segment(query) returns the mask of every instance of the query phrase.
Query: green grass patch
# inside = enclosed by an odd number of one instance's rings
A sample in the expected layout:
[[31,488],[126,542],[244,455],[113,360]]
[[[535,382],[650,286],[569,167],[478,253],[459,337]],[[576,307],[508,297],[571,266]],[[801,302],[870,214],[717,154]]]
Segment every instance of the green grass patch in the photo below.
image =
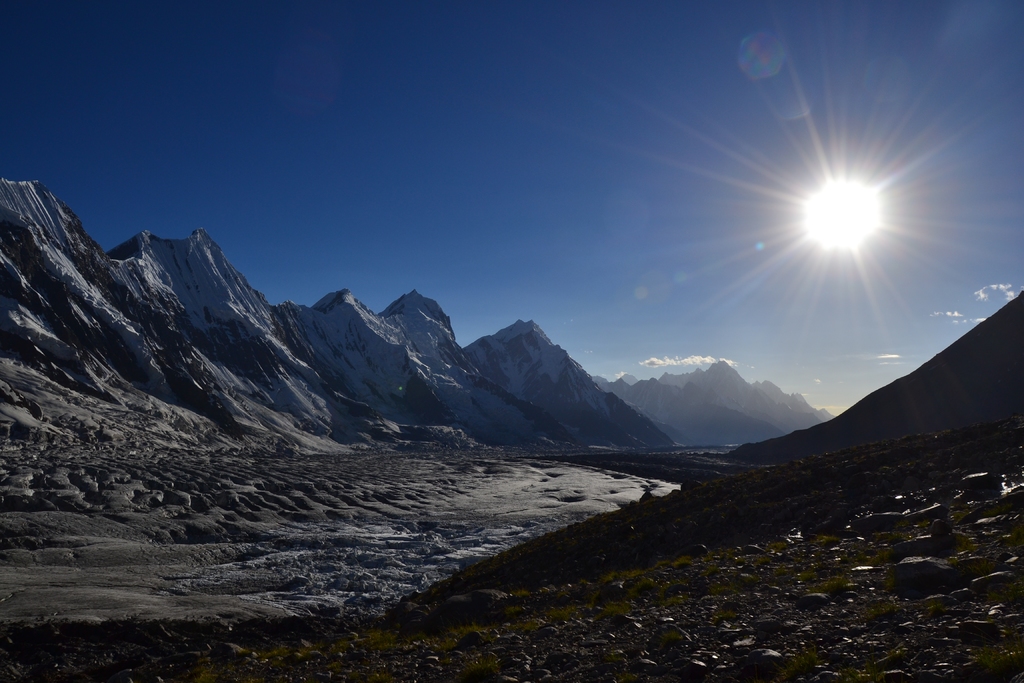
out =
[[517,605],[509,605],[511,606],[506,606],[503,612],[506,619],[513,621],[517,620],[524,612],[524,607]]
[[391,631],[376,629],[371,629],[360,643],[365,649],[376,651],[384,651],[394,649],[398,644],[398,639],[396,634]]
[[616,676],[616,683],[636,683],[639,681],[639,677],[635,674],[626,672],[625,673],[621,673]]
[[563,606],[551,608],[546,615],[549,621],[557,623],[561,623],[569,621],[577,612],[576,606]]
[[953,558],[950,562],[951,565],[956,567],[965,578],[972,579],[987,575],[993,573],[996,567],[995,563],[992,559],[985,557],[970,557],[968,558]]
[[975,656],[976,663],[994,675],[1001,677],[1006,677],[1024,671],[1024,640],[1017,636],[1002,645],[995,647],[983,647]]
[[479,683],[499,673],[500,671],[500,662],[496,656],[492,655],[485,655],[485,656],[477,658],[467,663],[459,675],[457,680],[461,683]]
[[655,581],[647,577],[643,577],[636,582],[629,588],[628,596],[632,599],[638,598],[640,595],[656,589],[658,585]]
[[779,553],[783,552],[788,549],[788,544],[783,541],[777,541],[770,543],[766,546],[766,550],[773,552]]
[[678,557],[670,563],[673,568],[679,569],[691,566],[693,563],[693,558],[688,555],[683,555]]
[[929,618],[935,618],[944,615],[947,611],[945,604],[939,600],[931,600],[926,604],[925,611],[925,615]]
[[524,588],[521,588],[510,591],[510,595],[513,597],[522,599],[530,596],[531,595],[530,591]]
[[807,582],[814,581],[818,576],[816,571],[810,570],[806,570],[797,574],[797,580],[801,582]]
[[1019,547],[1024,546],[1024,525],[1018,525],[1013,528],[1007,536],[1003,538],[1004,544],[1013,547]]
[[1018,579],[1011,583],[993,587],[989,592],[989,598],[995,601],[1010,603],[1019,603],[1024,602],[1024,580]]
[[626,602],[614,602],[605,604],[600,612],[595,617],[596,620],[610,618],[621,614],[623,615],[628,614],[631,610],[631,605]]
[[900,608],[897,603],[890,601],[881,601],[870,603],[865,610],[865,618],[868,622],[892,616],[899,612]]
[[977,547],[975,543],[968,537],[962,534],[954,534],[955,545],[954,548],[956,552],[960,553],[976,551]]
[[666,649],[683,640],[683,636],[680,632],[673,630],[664,632],[659,640],[659,645],[661,649]]
[[855,585],[845,576],[834,576],[812,587],[812,591],[824,593],[835,596],[852,589]]
[[841,539],[837,536],[829,534],[820,534],[815,537],[812,542],[817,545],[824,547],[828,547],[836,545],[840,543]]
[[777,674],[776,680],[781,681],[789,681],[803,675],[811,673],[821,662],[816,648],[812,647],[790,658],[783,666]]
[[737,592],[736,588],[733,584],[725,583],[717,583],[709,586],[708,589],[708,594],[716,596],[733,594]]
[[716,611],[712,616],[712,623],[717,626],[726,621],[731,621],[735,619],[737,615],[735,611],[730,609],[722,609]]
[[721,570],[716,564],[710,564],[701,571],[701,576],[707,577],[712,576],[718,574]]
[[366,679],[366,683],[392,683],[393,677],[388,671],[377,671],[370,674]]

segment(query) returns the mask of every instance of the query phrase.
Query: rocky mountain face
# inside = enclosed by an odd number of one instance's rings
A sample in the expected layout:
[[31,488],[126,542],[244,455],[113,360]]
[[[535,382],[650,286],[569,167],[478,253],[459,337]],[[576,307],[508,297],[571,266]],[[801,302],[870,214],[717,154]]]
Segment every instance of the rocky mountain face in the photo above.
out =
[[[326,296],[310,308],[289,302],[273,306],[246,281],[202,228],[183,240],[164,240],[145,231],[106,253],[86,233],[75,214],[40,183],[2,181],[0,194],[0,431],[14,437],[47,440],[142,439],[235,446],[244,443],[330,450],[353,444],[424,442],[457,447],[479,444],[580,444],[603,440],[566,424],[547,409],[487,378],[457,343],[449,320],[438,304],[413,290],[377,315],[344,290]],[[627,406],[639,431],[613,434],[603,441],[617,445],[660,445],[667,439]]]
[[624,378],[605,383],[604,390],[614,393],[649,417],[678,442],[689,445],[723,445],[765,440],[814,425],[831,418],[827,411],[814,409],[798,394],[787,394],[769,381],[748,383],[727,362],[719,361],[706,370],[697,369],[690,373],[675,375],[664,373],[660,378],[629,382]]
[[1024,411],[1024,303],[1019,296],[913,372],[875,391],[829,422],[779,438],[743,446],[734,452],[737,457],[753,463],[783,462],[815,453],[838,450],[850,446],[919,433],[959,428],[976,423],[1001,419]]
[[536,323],[519,321],[493,335],[483,337],[466,347],[465,351],[487,379],[516,396],[543,408],[568,427],[576,438],[585,443],[638,447],[671,446],[674,442],[651,422],[615,395],[602,391],[587,372],[560,347],[552,343]]

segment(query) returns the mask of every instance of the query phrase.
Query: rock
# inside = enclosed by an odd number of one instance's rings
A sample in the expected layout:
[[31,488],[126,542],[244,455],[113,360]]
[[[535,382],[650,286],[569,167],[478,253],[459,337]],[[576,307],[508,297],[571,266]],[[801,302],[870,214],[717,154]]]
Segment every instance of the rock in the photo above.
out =
[[820,671],[815,677],[811,679],[811,683],[835,683],[841,680],[841,675],[835,672],[829,671]]
[[948,508],[941,504],[937,503],[917,511],[906,514],[904,517],[909,523],[914,524],[921,521],[929,519],[948,519]]
[[967,490],[998,490],[1001,486],[1001,480],[997,475],[986,472],[976,473],[965,476],[961,482],[961,486]]
[[133,674],[133,669],[126,669],[116,673],[107,679],[107,683],[134,683]]
[[958,624],[959,637],[965,642],[978,644],[979,643],[991,642],[999,640],[1001,636],[1001,632],[997,624],[988,621],[970,620],[965,620]]
[[809,593],[802,596],[796,600],[795,607],[802,610],[810,610],[819,609],[830,603],[831,599],[829,595],[822,593]]
[[620,580],[611,582],[601,587],[600,592],[600,600],[603,602],[608,602],[622,600],[628,595],[628,591],[624,586],[624,582]]
[[959,580],[960,576],[958,571],[942,560],[917,556],[903,558],[895,567],[895,582],[897,588],[916,590],[926,590],[938,587],[955,585]]
[[231,659],[239,657],[244,653],[244,649],[236,644],[224,642],[214,646],[211,651],[211,657],[222,659]]
[[921,489],[921,481],[917,478],[912,475],[905,477],[902,486],[902,490],[907,491],[915,491]]
[[970,590],[977,594],[986,594],[989,588],[993,586],[1006,584],[1014,581],[1015,576],[1012,572],[1004,571],[999,571],[972,580],[970,584]]
[[952,535],[952,528],[948,521],[944,519],[934,519],[930,526],[930,535],[933,537],[948,537]]
[[493,620],[496,615],[496,606],[502,600],[508,597],[506,593],[492,589],[484,589],[465,594],[456,595],[446,600],[428,614],[422,623],[423,631],[429,633],[437,633],[446,628],[473,623],[486,623]]
[[769,649],[756,649],[748,653],[745,664],[741,670],[740,677],[744,679],[771,679],[775,674],[785,663],[785,657],[777,651]]
[[701,681],[707,676],[709,669],[708,665],[699,660],[693,659],[686,662],[681,666],[675,669],[681,680],[686,681]]
[[932,557],[945,553],[953,549],[955,545],[955,538],[951,535],[944,536],[928,536],[896,543],[892,548],[894,559],[900,560],[911,556]]
[[882,676],[882,681],[885,683],[909,683],[914,679],[904,671],[896,669],[898,670],[889,670],[884,672]]
[[465,634],[456,644],[454,650],[462,650],[477,647],[487,641],[479,631],[472,631]]
[[904,517],[901,513],[893,512],[884,512],[882,513],[876,513],[852,520],[850,525],[853,530],[861,534],[868,534],[881,531],[887,531],[892,529],[896,523],[904,519]]

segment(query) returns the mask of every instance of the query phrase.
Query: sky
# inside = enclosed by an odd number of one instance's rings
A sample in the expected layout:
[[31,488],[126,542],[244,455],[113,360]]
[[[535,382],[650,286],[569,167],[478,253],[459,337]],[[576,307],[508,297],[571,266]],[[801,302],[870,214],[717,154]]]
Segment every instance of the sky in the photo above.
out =
[[[145,229],[165,238],[182,238],[202,226],[268,301],[311,304],[344,287],[377,312],[412,288],[442,304],[462,345],[521,320],[534,320],[593,375],[646,377],[690,371],[727,358],[747,381],[768,380],[836,413],[923,363],[1003,305],[1024,285],[1024,4],[991,0],[899,2],[360,2],[11,2],[4,9],[1,178],[42,181],[80,216],[87,231],[107,250]],[[807,202],[831,182],[866,188],[878,202],[877,227],[854,248],[824,246],[807,233]]]

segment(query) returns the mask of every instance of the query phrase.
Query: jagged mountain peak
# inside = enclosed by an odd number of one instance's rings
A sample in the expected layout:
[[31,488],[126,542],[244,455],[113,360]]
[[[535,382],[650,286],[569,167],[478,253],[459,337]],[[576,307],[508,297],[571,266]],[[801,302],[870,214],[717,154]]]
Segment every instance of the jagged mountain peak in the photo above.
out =
[[12,213],[18,216],[19,220],[11,221],[24,225],[26,220],[37,225],[45,231],[49,237],[65,248],[71,245],[67,229],[70,222],[75,218],[73,212],[44,185],[39,180],[27,181],[12,181],[0,178],[0,205]]
[[440,323],[454,339],[454,332],[451,325],[450,319],[436,301],[420,294],[417,290],[413,289],[408,293],[401,296],[386,308],[380,315],[385,318],[400,316],[408,318],[417,314],[423,318]]
[[337,307],[341,305],[355,305],[357,301],[351,291],[346,288],[325,295],[312,306],[313,309],[325,314],[330,312]]
[[503,342],[507,342],[517,337],[525,335],[534,334],[538,336],[543,341],[555,346],[537,323],[532,320],[524,321],[520,319],[511,325],[495,333],[493,337]]

